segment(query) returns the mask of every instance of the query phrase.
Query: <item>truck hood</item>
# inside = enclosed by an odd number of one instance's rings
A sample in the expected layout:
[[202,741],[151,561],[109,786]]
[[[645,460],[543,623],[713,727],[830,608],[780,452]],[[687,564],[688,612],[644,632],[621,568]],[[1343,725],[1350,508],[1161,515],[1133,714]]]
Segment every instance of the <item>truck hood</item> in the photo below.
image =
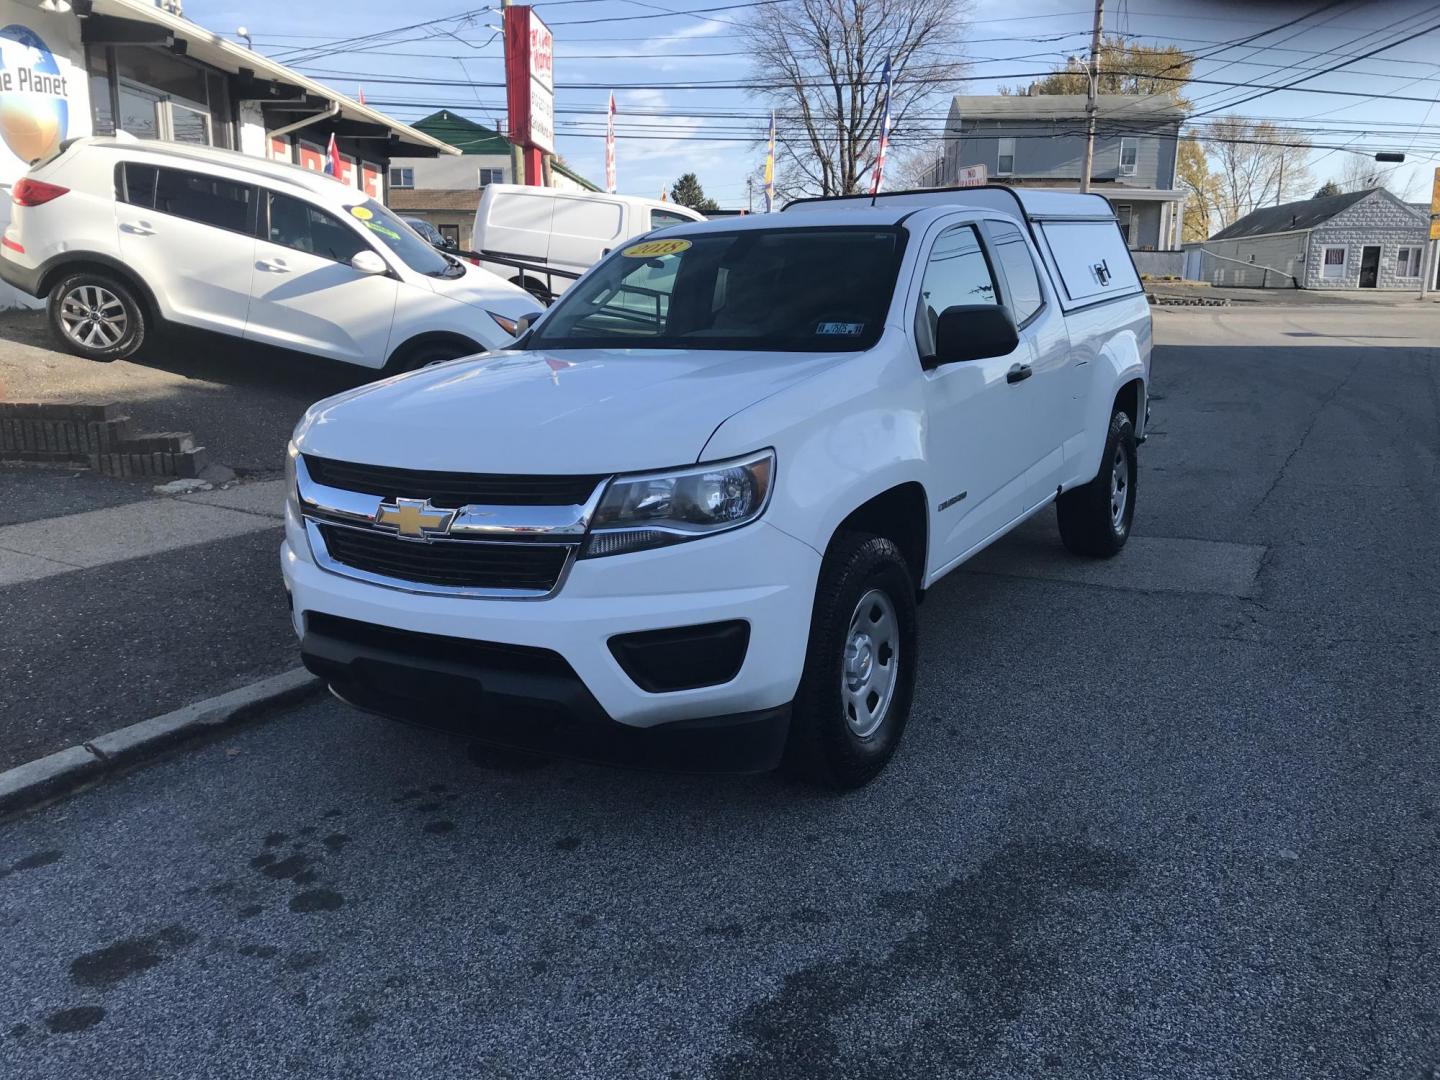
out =
[[566,350],[555,352],[508,352],[439,364],[343,393],[311,406],[295,434],[302,452],[343,460],[416,469],[497,473],[562,474],[642,471],[695,462],[717,426],[746,407],[855,355],[787,354],[695,350]]

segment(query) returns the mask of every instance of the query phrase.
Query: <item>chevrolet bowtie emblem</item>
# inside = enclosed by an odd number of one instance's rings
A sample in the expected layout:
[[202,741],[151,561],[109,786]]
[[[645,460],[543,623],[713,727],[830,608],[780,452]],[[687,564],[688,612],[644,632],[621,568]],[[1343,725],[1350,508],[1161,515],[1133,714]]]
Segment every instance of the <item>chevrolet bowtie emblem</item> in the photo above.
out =
[[392,503],[382,503],[378,509],[374,519],[377,526],[394,531],[404,538],[424,540],[447,534],[456,511],[432,507],[428,500],[398,498]]

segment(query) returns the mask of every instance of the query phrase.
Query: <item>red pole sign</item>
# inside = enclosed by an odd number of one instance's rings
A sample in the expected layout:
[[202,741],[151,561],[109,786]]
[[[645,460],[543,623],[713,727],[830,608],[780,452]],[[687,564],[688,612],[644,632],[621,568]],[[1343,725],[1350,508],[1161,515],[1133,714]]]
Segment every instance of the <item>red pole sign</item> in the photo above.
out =
[[527,182],[534,185],[543,184],[541,165],[542,152],[554,153],[553,35],[529,6],[513,5],[504,8],[507,102],[510,121],[509,139],[525,149],[525,172]]

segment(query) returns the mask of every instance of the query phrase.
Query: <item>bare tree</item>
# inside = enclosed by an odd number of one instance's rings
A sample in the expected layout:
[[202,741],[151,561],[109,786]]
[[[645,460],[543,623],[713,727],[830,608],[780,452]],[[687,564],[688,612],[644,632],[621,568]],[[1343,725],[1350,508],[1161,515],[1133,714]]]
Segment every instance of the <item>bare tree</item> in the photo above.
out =
[[1257,122],[1222,115],[1196,131],[1208,159],[1214,163],[1214,211],[1219,227],[1225,227],[1259,207],[1309,197],[1313,189],[1313,181],[1308,168],[1309,142],[1303,135],[1264,121]]
[[860,192],[877,155],[884,100],[881,75],[887,58],[890,62],[892,135],[902,134],[906,120],[947,99],[962,68],[953,45],[970,0],[783,0],[755,8],[740,32],[753,58],[754,94],[770,103],[781,117],[776,169],[784,176],[783,187],[828,195]]

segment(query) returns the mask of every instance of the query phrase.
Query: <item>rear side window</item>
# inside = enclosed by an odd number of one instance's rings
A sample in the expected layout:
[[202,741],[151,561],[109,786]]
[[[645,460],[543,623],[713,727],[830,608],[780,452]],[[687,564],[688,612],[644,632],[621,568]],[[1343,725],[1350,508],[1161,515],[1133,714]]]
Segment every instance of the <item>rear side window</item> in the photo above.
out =
[[121,164],[117,181],[117,193],[120,201],[153,210],[155,206],[155,194],[158,172],[157,167],[131,162]]
[[653,229],[666,227],[678,224],[690,223],[693,219],[671,211],[652,209],[650,213],[650,228]]
[[273,243],[347,264],[358,252],[371,249],[360,236],[334,216],[301,200],[275,193],[268,193],[268,238]]
[[1089,222],[1043,221],[1037,226],[1049,249],[1070,306],[1077,306],[1139,292],[1141,287],[1123,237],[1115,220]]
[[1019,227],[1008,223],[990,222],[986,224],[992,240],[992,248],[999,263],[1007,286],[1007,301],[1016,324],[1023,325],[1043,306],[1043,296],[1037,270]]
[[207,175],[166,168],[158,168],[154,191],[153,210],[218,228],[253,235],[256,192],[251,186]]
[[951,306],[999,303],[995,282],[974,227],[969,224],[947,228],[935,242],[926,265],[916,319],[916,337],[921,357],[933,355],[935,336],[940,314]]

